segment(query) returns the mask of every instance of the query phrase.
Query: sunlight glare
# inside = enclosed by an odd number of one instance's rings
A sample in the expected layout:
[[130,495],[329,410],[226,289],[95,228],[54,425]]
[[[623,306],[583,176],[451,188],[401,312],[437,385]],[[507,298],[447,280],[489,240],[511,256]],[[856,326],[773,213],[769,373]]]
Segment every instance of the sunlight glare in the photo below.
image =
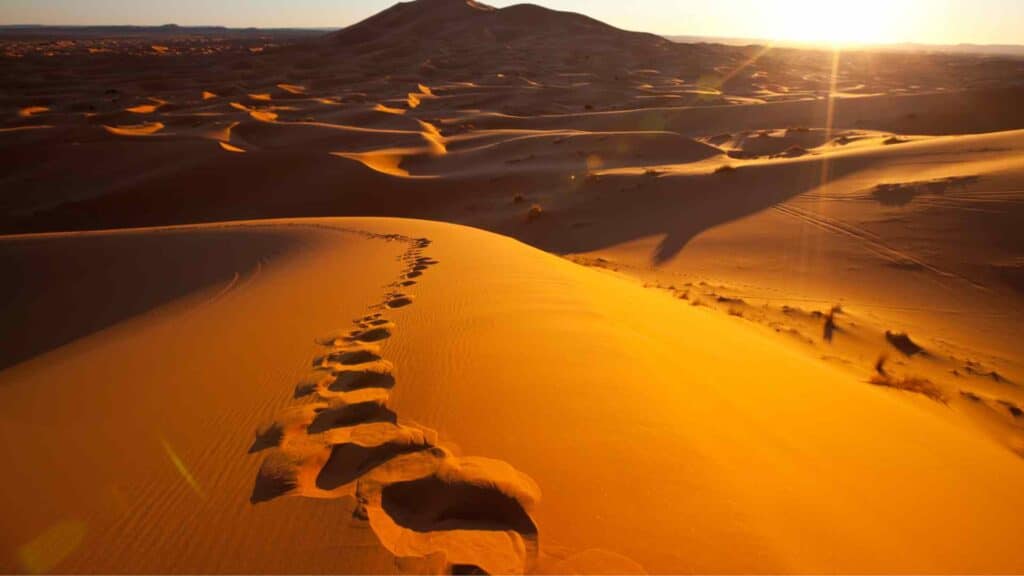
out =
[[786,0],[772,5],[771,10],[763,15],[770,31],[768,36],[776,40],[838,44],[866,44],[890,42],[898,42],[913,24],[912,14],[921,12],[918,0],[859,0],[855,2],[827,0]]

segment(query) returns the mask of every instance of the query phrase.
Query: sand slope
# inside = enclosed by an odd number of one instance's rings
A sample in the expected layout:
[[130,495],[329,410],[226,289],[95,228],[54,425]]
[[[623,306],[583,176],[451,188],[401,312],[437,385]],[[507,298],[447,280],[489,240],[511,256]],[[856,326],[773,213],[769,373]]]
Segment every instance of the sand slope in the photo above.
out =
[[[415,0],[328,35],[268,31],[91,29],[0,33],[0,232],[45,234],[0,237],[0,269],[16,280],[0,285],[0,455],[7,466],[0,567],[9,571],[136,572],[713,572],[1020,572],[1024,403],[1021,313],[1024,303],[1024,131],[1022,61],[1012,56],[831,51],[677,43],[528,4],[498,9],[466,0]],[[343,215],[430,218],[455,224],[393,219],[239,220]]]
[[[1015,519],[1023,508],[1023,460],[941,405],[920,396],[875,386],[729,317],[485,232],[447,224],[382,218],[261,222],[142,231],[5,238],[0,253],[7,262],[30,250],[37,268],[22,268],[30,279],[69,259],[102,269],[96,241],[137,247],[141,257],[117,263],[76,295],[83,302],[122,302],[106,298],[108,286],[158,278],[166,254],[180,283],[156,302],[124,302],[125,311],[75,318],[79,337],[69,343],[37,338],[32,358],[0,372],[6,462],[22,462],[7,475],[4,508],[13,511],[2,530],[8,569],[87,571],[201,571],[370,572],[439,570],[450,564],[508,571],[616,570],[731,572],[825,571],[1014,572],[1024,565]],[[38,294],[58,304],[67,296]]]

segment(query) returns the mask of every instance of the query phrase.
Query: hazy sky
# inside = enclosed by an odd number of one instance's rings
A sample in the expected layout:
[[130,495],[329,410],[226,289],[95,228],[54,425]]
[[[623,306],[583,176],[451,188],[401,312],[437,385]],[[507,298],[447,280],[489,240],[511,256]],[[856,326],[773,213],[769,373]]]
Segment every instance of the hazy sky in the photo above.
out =
[[[622,28],[669,34],[835,41],[957,43],[1024,43],[1024,0],[564,0],[534,0],[547,7],[582,12]],[[0,0],[0,24],[40,23],[45,24],[217,24],[238,27],[343,27],[393,4],[392,0]],[[492,0],[490,4],[504,7],[518,2],[506,0]]]

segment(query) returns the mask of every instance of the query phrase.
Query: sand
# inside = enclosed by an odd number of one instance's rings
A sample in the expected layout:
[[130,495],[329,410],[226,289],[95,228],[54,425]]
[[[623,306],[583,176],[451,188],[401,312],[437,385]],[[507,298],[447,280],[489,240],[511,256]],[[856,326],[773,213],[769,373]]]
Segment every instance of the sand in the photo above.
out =
[[1,286],[0,458],[9,464],[4,483],[0,570],[21,572],[554,573],[1012,573],[1024,570],[1024,539],[1016,528],[1024,503],[1024,359],[1020,349],[1024,278],[1024,123],[1020,58],[994,55],[857,52],[682,44],[530,5],[499,9],[460,0],[406,2],[336,33],[315,36],[281,31],[53,29],[0,33],[0,268],[17,281]]
[[[15,326],[59,325],[65,334],[40,333],[27,341],[34,356],[3,371],[4,461],[23,463],[8,475],[9,487],[4,504],[21,521],[3,527],[9,569],[80,571],[422,571],[469,563],[494,572],[562,571],[565,566],[643,568],[650,571],[1014,571],[1022,561],[1014,520],[1022,504],[1020,458],[965,423],[961,414],[927,398],[876,387],[736,319],[476,229],[410,220],[336,219],[256,222],[150,230],[16,237],[2,240],[5,261],[23,254],[24,298],[52,317],[33,313]],[[119,297],[122,318],[110,318],[113,286],[163,286],[141,293],[147,303]],[[69,298],[59,291],[42,292],[33,282],[66,287],[80,305],[65,311]],[[84,269],[106,270],[86,283],[60,282]],[[76,267],[52,267],[71,254]],[[97,266],[111,252],[126,258]]]

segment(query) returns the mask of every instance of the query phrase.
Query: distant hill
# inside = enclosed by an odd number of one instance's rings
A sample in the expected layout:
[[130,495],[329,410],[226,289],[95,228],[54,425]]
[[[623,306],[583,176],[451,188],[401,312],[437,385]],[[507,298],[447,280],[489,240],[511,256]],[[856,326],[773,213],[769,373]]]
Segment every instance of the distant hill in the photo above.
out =
[[629,43],[651,47],[662,47],[667,43],[665,39],[653,34],[625,31],[581,14],[557,11],[531,4],[519,4],[500,9],[472,0],[415,0],[398,4],[360,22],[334,33],[334,39],[342,44],[377,43],[391,43],[399,39],[454,44],[482,41],[518,42],[547,37],[554,34],[581,39],[590,38],[606,42]]
[[384,49],[394,52],[404,47],[421,53],[442,50],[449,54],[499,50],[542,57],[547,49],[556,47],[563,53],[568,39],[578,51],[618,50],[628,54],[648,56],[675,50],[677,46],[659,35],[622,30],[581,14],[553,10],[530,4],[520,4],[498,9],[473,0],[415,0],[397,4],[360,22],[333,33],[330,37],[334,44],[362,52]]
[[530,76],[556,69],[574,69],[613,81],[633,71],[656,68],[667,62],[677,63],[679,74],[700,74],[703,62],[720,61],[721,47],[680,45],[655,34],[623,30],[578,13],[558,11],[531,4],[522,4],[497,8],[472,0],[415,0],[397,4],[364,20],[328,35],[321,45],[327,48],[321,55],[336,54],[340,48],[352,58],[369,57],[375,61],[388,63],[389,71],[431,75],[443,70],[450,74],[476,75],[483,66],[502,74]]

